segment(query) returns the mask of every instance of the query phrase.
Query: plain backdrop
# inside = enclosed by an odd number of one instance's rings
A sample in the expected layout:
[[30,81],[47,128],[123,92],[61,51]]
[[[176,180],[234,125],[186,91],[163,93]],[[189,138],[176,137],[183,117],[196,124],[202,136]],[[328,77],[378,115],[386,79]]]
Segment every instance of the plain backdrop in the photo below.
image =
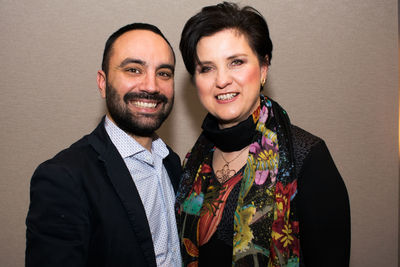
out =
[[[398,41],[397,0],[341,0],[331,1],[309,0],[248,0],[239,3],[250,4],[259,10],[267,20],[274,46],[272,64],[265,93],[277,101],[287,110],[293,123],[324,139],[347,186],[351,201],[352,233],[351,266],[398,266],[399,219],[398,70]],[[219,3],[211,0],[197,1],[177,0],[173,1],[71,0],[67,1],[53,0],[18,1],[0,0],[0,109],[0,158],[1,177],[0,190],[0,266],[23,266],[25,247],[25,219],[29,203],[29,185],[31,176],[36,166],[94,129],[106,110],[96,86],[96,72],[100,67],[104,44],[109,35],[123,25],[134,22],[147,22],[159,26],[174,47],[177,57],[175,85],[175,107],[170,117],[159,131],[160,136],[183,157],[198,136],[205,111],[198,102],[196,93],[185,70],[178,48],[181,30],[187,19],[206,5]]]

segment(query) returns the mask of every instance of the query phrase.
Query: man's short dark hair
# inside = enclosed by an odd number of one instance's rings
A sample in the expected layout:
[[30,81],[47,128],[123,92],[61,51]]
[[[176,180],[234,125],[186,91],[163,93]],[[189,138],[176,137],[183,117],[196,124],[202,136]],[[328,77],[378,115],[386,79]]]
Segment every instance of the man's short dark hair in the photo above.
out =
[[187,71],[193,76],[198,59],[196,50],[197,44],[202,37],[210,36],[225,29],[233,29],[244,35],[248,41],[249,45],[258,58],[260,63],[269,65],[272,58],[272,50],[273,46],[269,34],[269,30],[266,22],[263,16],[255,9],[249,6],[241,8],[235,3],[224,2],[219,4],[205,7],[198,13],[189,19],[185,25],[181,35],[180,45],[180,49]]
[[109,61],[110,58],[112,53],[112,47],[117,38],[125,33],[134,30],[147,30],[155,33],[161,36],[167,43],[171,49],[173,54],[174,60],[175,63],[175,54],[173,49],[171,45],[164,35],[162,33],[159,28],[153,25],[145,23],[133,23],[122,27],[112,34],[110,36],[107,40],[105,46],[103,54],[102,65],[102,69],[106,74],[108,73]]

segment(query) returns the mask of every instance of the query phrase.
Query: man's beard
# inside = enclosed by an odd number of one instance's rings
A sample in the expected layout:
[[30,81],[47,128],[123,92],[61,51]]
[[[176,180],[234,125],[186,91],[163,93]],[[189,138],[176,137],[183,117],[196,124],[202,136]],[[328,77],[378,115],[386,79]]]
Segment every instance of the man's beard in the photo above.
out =
[[[108,111],[110,115],[119,128],[130,134],[138,136],[149,137],[153,135],[154,133],[161,125],[170,113],[174,102],[174,98],[168,99],[165,95],[158,93],[152,94],[145,92],[130,92],[125,94],[122,99],[114,87],[107,83],[106,88],[106,103]],[[133,114],[129,108],[130,101],[144,99],[155,100],[161,102],[157,105],[164,105],[157,113],[149,114]]]

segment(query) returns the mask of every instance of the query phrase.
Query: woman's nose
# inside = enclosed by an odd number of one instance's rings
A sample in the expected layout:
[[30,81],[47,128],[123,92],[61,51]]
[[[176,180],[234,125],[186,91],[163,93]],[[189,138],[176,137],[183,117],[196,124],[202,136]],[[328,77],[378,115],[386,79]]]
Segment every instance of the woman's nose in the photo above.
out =
[[230,71],[224,70],[218,70],[216,78],[216,84],[217,88],[223,89],[224,88],[228,85],[232,83],[232,78],[229,72]]

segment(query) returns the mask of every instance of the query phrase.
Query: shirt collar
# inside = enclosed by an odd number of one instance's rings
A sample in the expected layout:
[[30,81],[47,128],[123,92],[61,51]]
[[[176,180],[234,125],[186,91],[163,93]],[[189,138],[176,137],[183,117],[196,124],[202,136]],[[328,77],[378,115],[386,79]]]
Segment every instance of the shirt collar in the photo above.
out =
[[[126,158],[138,154],[142,152],[149,152],[133,138],[120,128],[112,121],[106,116],[104,124],[106,131],[110,138],[112,142],[115,146],[122,157],[122,158]],[[161,139],[162,138],[157,137],[156,139],[152,141],[152,153],[157,155],[163,159],[170,153],[166,145]]]

